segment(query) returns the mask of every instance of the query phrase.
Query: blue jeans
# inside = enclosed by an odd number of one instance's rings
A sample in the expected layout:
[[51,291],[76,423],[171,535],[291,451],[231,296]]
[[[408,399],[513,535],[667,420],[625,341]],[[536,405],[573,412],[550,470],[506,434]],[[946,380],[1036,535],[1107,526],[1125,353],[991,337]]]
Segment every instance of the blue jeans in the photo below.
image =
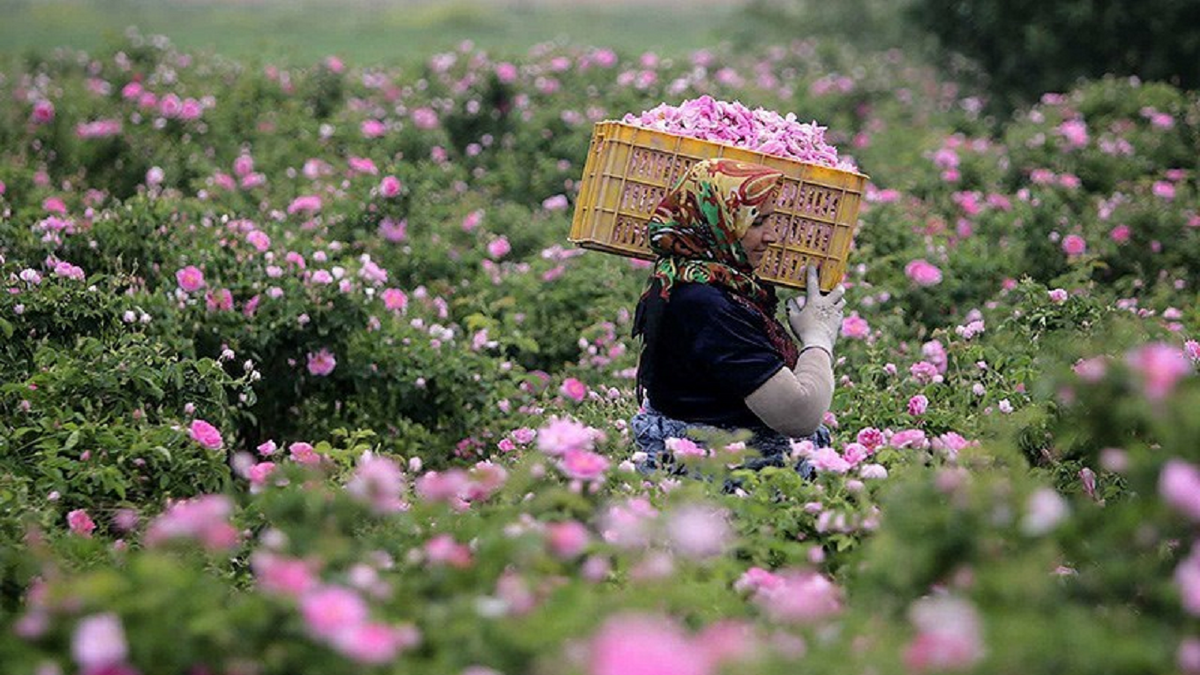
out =
[[[668,438],[690,438],[688,431],[730,430],[697,423],[691,423],[668,417],[646,403],[641,410],[631,418],[630,425],[638,450],[646,454],[646,459],[638,464],[637,469],[643,473],[649,473],[660,467],[674,473],[683,473],[664,444]],[[739,468],[758,470],[766,466],[783,467],[791,448],[791,439],[778,432],[763,427],[750,430],[755,433],[746,444],[751,448],[758,450],[762,456],[747,458]],[[830,431],[822,424],[812,435],[800,440],[809,440],[817,447],[829,447],[832,442]],[[795,465],[796,471],[806,478],[810,478],[815,471],[805,458]]]

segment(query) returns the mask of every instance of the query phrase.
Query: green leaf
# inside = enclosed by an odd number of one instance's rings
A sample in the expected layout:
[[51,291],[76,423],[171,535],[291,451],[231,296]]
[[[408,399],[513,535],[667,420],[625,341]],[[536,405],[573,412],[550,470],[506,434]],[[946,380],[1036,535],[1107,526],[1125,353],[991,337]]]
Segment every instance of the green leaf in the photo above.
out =
[[63,451],[71,450],[79,443],[81,436],[80,432],[78,429],[71,432],[68,437],[62,448]]

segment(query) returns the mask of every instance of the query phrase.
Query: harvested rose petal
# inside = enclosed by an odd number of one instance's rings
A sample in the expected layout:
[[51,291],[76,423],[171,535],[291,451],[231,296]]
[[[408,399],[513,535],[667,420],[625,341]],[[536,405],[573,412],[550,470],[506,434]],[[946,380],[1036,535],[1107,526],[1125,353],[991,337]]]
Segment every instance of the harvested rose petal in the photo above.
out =
[[732,145],[749,150],[838,169],[858,170],[852,161],[839,159],[837,148],[826,143],[824,137],[826,129],[815,122],[800,123],[791,112],[785,116],[760,108],[751,110],[739,102],[718,101],[706,95],[696,99],[686,100],[678,106],[663,104],[638,115],[628,114],[622,119],[624,123],[692,138]]

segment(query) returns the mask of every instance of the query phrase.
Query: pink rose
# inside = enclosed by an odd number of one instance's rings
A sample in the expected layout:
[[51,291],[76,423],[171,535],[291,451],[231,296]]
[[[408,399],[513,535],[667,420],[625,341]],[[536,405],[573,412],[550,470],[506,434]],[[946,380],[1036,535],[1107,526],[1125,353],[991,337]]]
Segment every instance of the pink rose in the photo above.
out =
[[386,125],[381,121],[373,119],[363,120],[360,126],[360,131],[365,138],[378,138],[386,134],[387,130]]
[[1193,638],[1189,637],[1181,640],[1176,654],[1176,664],[1180,671],[1184,675],[1200,675],[1200,638]]
[[1190,373],[1191,367],[1189,360],[1180,349],[1165,343],[1158,342],[1144,345],[1128,353],[1126,359],[1129,366],[1140,375],[1144,393],[1149,400],[1156,401],[1161,400],[1171,393],[1178,381]]
[[859,470],[859,476],[865,480],[876,480],[888,478],[888,473],[885,467],[879,464],[863,464]]
[[701,504],[694,503],[676,507],[669,515],[666,525],[666,531],[673,550],[684,557],[696,560],[709,558],[722,554],[730,544],[732,535],[727,513],[721,509]]
[[468,214],[463,220],[461,224],[462,229],[467,232],[471,232],[479,226],[482,222],[484,214],[484,210],[475,210]]
[[457,542],[449,534],[441,534],[428,541],[425,546],[425,553],[429,562],[435,565],[446,565],[457,568],[462,569],[472,566],[472,558],[470,549],[466,546]]
[[235,159],[233,166],[235,174],[239,177],[244,177],[253,173],[254,167],[254,159],[249,155],[244,154]]
[[860,443],[854,442],[846,444],[843,448],[842,455],[845,460],[852,466],[857,465],[872,454],[872,451]]
[[1164,501],[1173,508],[1195,521],[1200,523],[1200,468],[1183,460],[1172,458],[1163,465],[1158,484],[1158,490]]
[[561,469],[569,478],[587,481],[599,481],[603,479],[605,471],[609,468],[610,461],[605,457],[589,450],[571,449],[562,454]]
[[452,505],[460,502],[470,489],[470,479],[466,472],[460,469],[450,469],[443,472],[429,471],[419,477],[414,486],[416,494],[422,499],[429,502],[441,502]]
[[780,574],[781,583],[773,586],[760,587],[753,598],[754,602],[765,609],[774,619],[805,624],[818,622],[837,614],[842,610],[841,590],[827,577],[817,572],[792,570]]
[[832,448],[827,447],[815,450],[809,457],[809,461],[818,472],[845,473],[851,468],[851,464]]
[[402,498],[404,483],[403,470],[392,460],[386,457],[365,453],[359,460],[354,473],[346,485],[346,491],[360,501],[369,504],[376,513],[386,514],[405,510],[407,506]]
[[934,438],[931,442],[931,448],[937,451],[945,453],[948,457],[952,458],[956,457],[959,451],[969,446],[978,445],[978,441],[969,441],[956,432],[947,432]]
[[77,509],[67,513],[67,520],[70,531],[74,534],[87,538],[91,538],[92,534],[96,527],[94,522],[86,511],[82,509]]
[[322,201],[320,197],[316,195],[304,195],[296,197],[287,208],[287,213],[293,215],[299,213],[309,215],[318,211],[322,208]]
[[53,120],[55,116],[55,109],[52,103],[44,98],[34,103],[31,115],[31,120],[36,124],[44,124]]
[[77,125],[75,130],[78,137],[83,139],[104,138],[119,135],[122,131],[122,124],[120,120],[112,119],[106,119],[85,123],[81,123]]
[[591,538],[588,529],[577,521],[572,520],[563,522],[551,523],[546,526],[546,544],[554,556],[563,560],[573,559],[581,555],[589,543]]
[[867,337],[870,331],[868,322],[857,314],[857,312],[852,312],[849,316],[844,318],[841,327],[841,336],[853,339],[862,339]]
[[415,127],[422,130],[429,130],[437,128],[439,121],[437,113],[429,107],[421,107],[412,111],[411,117]]
[[276,468],[276,463],[267,461],[257,463],[250,467],[247,473],[247,478],[253,487],[260,488],[265,485],[267,480]]
[[205,281],[202,270],[194,266],[188,266],[176,272],[176,279],[179,287],[186,292],[193,292],[205,286]]
[[755,592],[762,588],[775,588],[783,584],[783,578],[767,570],[757,567],[750,567],[734,584],[734,589],[739,592]]
[[506,237],[501,236],[488,243],[487,248],[488,255],[493,259],[497,260],[507,255],[511,250],[511,246]]
[[1089,136],[1086,123],[1081,120],[1068,120],[1059,125],[1057,131],[1064,139],[1068,148],[1078,148],[1086,146],[1089,140]]
[[208,422],[200,419],[195,419],[191,424],[189,430],[190,437],[204,447],[211,450],[217,450],[222,448],[223,444],[223,440],[219,430],[214,426]]
[[335,369],[337,362],[333,354],[323,347],[315,354],[311,352],[307,354],[307,368],[310,373],[315,376],[327,376]]
[[352,590],[337,586],[324,586],[306,593],[300,601],[300,611],[310,632],[319,637],[332,638],[342,629],[365,622],[368,617],[368,607],[359,595]]
[[908,402],[907,409],[908,413],[913,416],[921,416],[926,412],[928,405],[928,399],[923,395],[918,394],[910,398]]
[[258,229],[249,231],[246,235],[246,241],[259,252],[264,252],[270,249],[271,243],[271,238],[264,232]]
[[1071,234],[1063,238],[1062,245],[1062,250],[1070,256],[1075,256],[1082,255],[1086,250],[1086,242],[1080,235]]
[[944,379],[937,365],[926,361],[921,361],[914,364],[910,367],[910,373],[920,384],[928,384],[932,382],[942,382]]
[[934,265],[923,259],[917,259],[907,264],[905,268],[905,273],[907,277],[919,286],[925,287],[938,284],[944,279],[941,270]]
[[382,292],[381,297],[387,310],[398,312],[405,312],[408,302],[408,297],[402,290],[394,288],[388,288]]
[[348,158],[347,162],[349,167],[352,172],[356,173],[374,175],[378,175],[378,169],[376,165],[371,159],[362,157],[355,157],[353,156]]
[[712,675],[714,668],[697,644],[671,619],[642,614],[621,614],[608,619],[593,638],[590,645],[587,671],[589,675]]
[[229,497],[222,495],[203,495],[193,498],[176,502],[151,522],[145,536],[145,545],[153,547],[174,539],[196,540],[212,551],[230,549],[238,543],[239,531],[228,522],[233,510],[233,504]]
[[872,427],[868,427],[859,431],[856,437],[857,442],[868,448],[872,452],[883,446],[886,442],[886,438],[882,431]]
[[389,175],[382,178],[379,188],[380,194],[386,198],[393,198],[399,194],[402,186],[400,180],[394,176]]
[[259,586],[264,592],[298,598],[318,585],[318,578],[307,561],[279,555],[260,549],[251,555],[250,562]]
[[1069,506],[1065,499],[1053,488],[1043,487],[1031,494],[1026,503],[1026,512],[1021,524],[1022,530],[1025,534],[1032,536],[1039,536],[1053,530],[1069,516]]
[[206,308],[210,311],[228,311],[232,310],[233,304],[233,297],[231,292],[227,289],[222,288],[210,291],[205,294],[205,302]]
[[573,377],[569,377],[564,380],[560,388],[560,393],[572,400],[578,402],[583,401],[587,394],[588,388],[583,382]]
[[406,632],[388,625],[370,622],[364,622],[350,625],[337,632],[333,639],[333,647],[342,654],[357,663],[372,665],[388,663],[395,659],[401,650],[411,645],[412,641],[406,636]]
[[688,438],[678,438],[670,437],[665,440],[665,446],[668,452],[677,457],[703,457],[708,455],[707,449]]
[[508,62],[502,62],[495,65],[495,71],[497,78],[501,83],[508,84],[516,80],[519,73],[517,66]]
[[925,434],[922,430],[916,429],[911,429],[895,433],[890,440],[890,444],[895,448],[901,449],[905,448],[924,449],[929,446],[929,442],[926,438]]
[[590,450],[593,446],[595,435],[592,429],[580,423],[570,420],[552,417],[544,426],[537,431],[537,444],[540,451],[548,455],[555,456],[562,455],[571,450]]
[[904,662],[912,672],[923,672],[968,669],[983,658],[982,633],[978,616],[973,606],[967,601],[948,596],[923,598],[914,604],[910,612],[912,619],[918,630],[917,635],[904,652]]
[[115,669],[128,657],[128,647],[120,618],[114,613],[92,614],[80,620],[72,636],[71,645],[71,653],[83,673],[99,673],[107,669]]
[[400,242],[405,240],[407,235],[407,219],[402,219],[398,221],[391,218],[384,218],[380,223],[378,231],[383,238],[390,242]]
[[543,208],[549,211],[557,211],[566,209],[569,205],[567,197],[562,194],[558,194],[545,199],[542,204]]
[[321,460],[321,455],[317,453],[312,445],[306,442],[295,442],[288,445],[289,454],[292,460],[302,464],[311,465],[319,464]]
[[1192,616],[1200,617],[1200,547],[1194,544],[1190,555],[1176,568],[1174,578],[1180,590],[1182,606]]
[[1072,367],[1073,372],[1083,380],[1092,383],[1099,382],[1105,375],[1107,371],[1107,362],[1103,356],[1099,356],[1087,359],[1081,359],[1075,363]]

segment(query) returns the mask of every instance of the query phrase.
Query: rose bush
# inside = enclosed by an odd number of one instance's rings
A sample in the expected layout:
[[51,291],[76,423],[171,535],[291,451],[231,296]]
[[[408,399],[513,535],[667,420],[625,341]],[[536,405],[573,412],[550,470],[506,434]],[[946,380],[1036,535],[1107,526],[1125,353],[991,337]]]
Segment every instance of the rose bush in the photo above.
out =
[[[135,35],[109,53],[42,56],[0,78],[0,655],[12,673],[512,673],[923,672],[1200,672],[1195,497],[1200,451],[1196,278],[1200,252],[1200,105],[1194,92],[1116,79],[1086,83],[1003,120],[981,118],[985,103],[894,51],[876,55],[805,41],[740,55],[704,50],[679,59],[547,46],[507,62],[467,46],[410,68],[350,66],[333,57],[313,66],[249,68]],[[746,439],[734,433],[669,441],[691,478],[636,473],[627,421],[636,409],[631,311],[645,283],[645,263],[571,249],[564,241],[593,122],[706,95],[822,121],[826,140],[871,176],[847,280],[853,308],[838,343],[831,447],[793,446],[818,469],[807,481],[789,469],[740,470]]]

